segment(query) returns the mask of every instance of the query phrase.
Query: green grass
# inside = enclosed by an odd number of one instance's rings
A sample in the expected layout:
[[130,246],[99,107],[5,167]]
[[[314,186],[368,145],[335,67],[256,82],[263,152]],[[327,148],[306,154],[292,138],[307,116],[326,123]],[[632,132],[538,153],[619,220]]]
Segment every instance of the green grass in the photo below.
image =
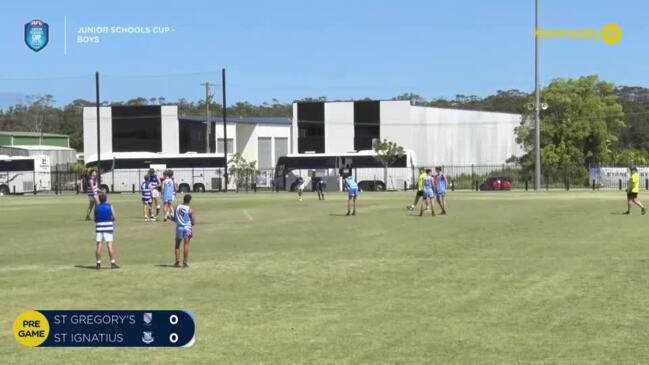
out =
[[[3,197],[0,206],[0,363],[32,364],[145,363],[165,364],[304,363],[308,364],[413,363],[645,363],[649,357],[649,217],[619,215],[626,207],[623,193],[562,192],[558,193],[458,193],[449,196],[450,216],[418,217],[403,208],[413,199],[410,193],[364,193],[359,197],[359,216],[345,218],[345,196],[331,193],[325,203],[308,194],[304,203],[287,193],[196,194],[194,205],[199,223],[195,228],[190,269],[182,270],[155,266],[173,263],[173,226],[168,223],[143,223],[137,195],[110,196],[117,210],[116,247],[122,269],[96,271],[74,267],[94,263],[94,225],[84,221],[85,197]],[[11,329],[14,318],[25,309],[191,309],[197,314],[196,345],[187,349],[127,349],[23,348],[15,342]]]

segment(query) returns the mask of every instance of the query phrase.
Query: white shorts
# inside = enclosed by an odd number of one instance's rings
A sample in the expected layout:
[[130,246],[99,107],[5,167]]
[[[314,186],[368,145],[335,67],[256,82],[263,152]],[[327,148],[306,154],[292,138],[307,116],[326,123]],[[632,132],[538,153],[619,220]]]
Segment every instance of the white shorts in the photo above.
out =
[[305,187],[305,183],[301,183],[303,184],[298,185],[298,190],[300,191],[304,191]]
[[93,195],[95,196],[88,196],[88,198],[89,202],[93,202],[93,203],[97,201],[97,195]]
[[160,192],[156,189],[155,188],[152,192],[152,198],[159,198],[160,196]]
[[105,232],[97,232],[96,235],[96,242],[99,243],[103,242],[105,243],[112,242],[113,240],[113,233]]

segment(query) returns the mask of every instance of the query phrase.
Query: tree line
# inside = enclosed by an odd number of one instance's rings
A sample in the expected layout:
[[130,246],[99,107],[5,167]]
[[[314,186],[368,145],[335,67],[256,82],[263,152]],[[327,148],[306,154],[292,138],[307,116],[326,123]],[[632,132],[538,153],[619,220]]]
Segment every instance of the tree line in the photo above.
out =
[[[579,166],[586,167],[598,164],[630,164],[649,165],[649,88],[625,86],[617,86],[592,75],[573,79],[555,79],[542,90],[542,101],[549,107],[541,111],[542,163],[546,167],[559,169],[568,166]],[[12,106],[0,111],[0,131],[25,131],[57,133],[69,135],[71,147],[83,151],[82,113],[83,107],[95,105],[91,100],[77,99],[63,106],[56,106],[54,95],[32,96],[28,102]],[[396,96],[392,100],[409,100],[418,105],[437,107],[517,113],[522,115],[520,126],[515,130],[517,141],[525,152],[523,156],[513,157],[508,161],[520,164],[526,170],[532,170],[534,160],[534,93],[518,90],[498,90],[495,94],[484,97],[472,95],[457,95],[453,98],[435,98],[429,99],[414,93],[406,93]],[[292,116],[292,103],[283,103],[276,99],[259,104],[240,102],[228,106],[228,115],[264,117],[276,116],[287,117]],[[120,105],[178,105],[179,115],[205,114],[205,100],[191,101],[183,98],[171,102],[162,97],[139,97],[124,101],[104,102],[101,106]],[[210,100],[211,115],[220,115],[223,105]],[[326,97],[303,98],[295,101],[327,101]]]

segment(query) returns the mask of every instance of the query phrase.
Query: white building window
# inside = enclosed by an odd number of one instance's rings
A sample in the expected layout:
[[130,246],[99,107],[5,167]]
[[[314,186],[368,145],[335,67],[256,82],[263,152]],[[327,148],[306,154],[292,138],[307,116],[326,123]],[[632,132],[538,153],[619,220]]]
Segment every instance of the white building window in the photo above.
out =
[[[233,139],[229,138],[227,140],[227,153],[233,153],[234,147],[233,143]],[[223,153],[223,138],[218,138],[217,141],[217,153]]]

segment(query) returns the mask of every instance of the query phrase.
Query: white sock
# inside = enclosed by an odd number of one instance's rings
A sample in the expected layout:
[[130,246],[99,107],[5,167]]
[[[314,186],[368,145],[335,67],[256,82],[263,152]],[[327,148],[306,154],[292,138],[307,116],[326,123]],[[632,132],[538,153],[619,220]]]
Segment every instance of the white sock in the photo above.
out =
[[114,263],[116,262],[115,259],[111,259],[111,263],[115,264]]
[[97,260],[97,264],[101,264],[101,260]]

